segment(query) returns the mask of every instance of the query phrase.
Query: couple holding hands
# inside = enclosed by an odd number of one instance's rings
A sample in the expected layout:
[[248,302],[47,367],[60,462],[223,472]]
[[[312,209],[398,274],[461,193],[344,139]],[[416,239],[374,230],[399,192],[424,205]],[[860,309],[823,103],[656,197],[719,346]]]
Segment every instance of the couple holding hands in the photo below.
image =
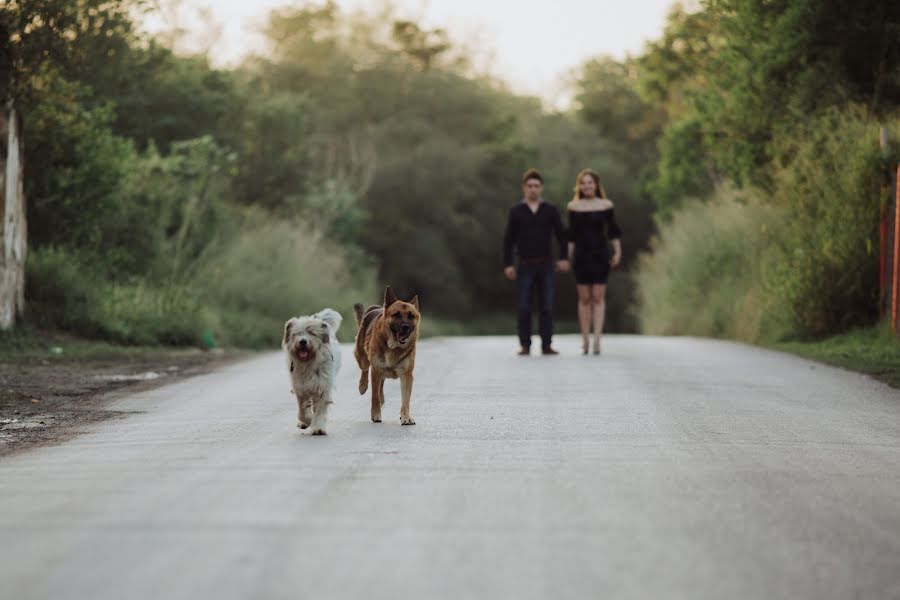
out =
[[[621,260],[621,231],[615,219],[613,204],[607,197],[596,172],[587,168],[580,172],[576,181],[574,197],[567,207],[569,228],[564,227],[558,210],[542,199],[543,179],[538,171],[530,168],[522,177],[523,200],[510,209],[503,242],[504,270],[506,277],[518,283],[518,334],[520,342],[520,355],[530,355],[532,320],[532,300],[536,289],[538,298],[539,328],[544,356],[559,354],[551,345],[555,272],[573,269],[578,293],[578,314],[582,337],[582,352],[586,355],[591,350],[590,335],[593,328],[592,354],[599,355],[605,307],[605,291],[609,273]],[[559,246],[559,260],[554,260],[552,253],[552,237],[557,239]]]

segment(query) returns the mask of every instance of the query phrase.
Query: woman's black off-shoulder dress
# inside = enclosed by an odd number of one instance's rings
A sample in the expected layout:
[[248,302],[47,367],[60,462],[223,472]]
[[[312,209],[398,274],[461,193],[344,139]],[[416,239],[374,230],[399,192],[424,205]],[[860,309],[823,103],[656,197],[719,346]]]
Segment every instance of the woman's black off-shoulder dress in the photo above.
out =
[[606,284],[610,270],[610,261],[609,240],[621,238],[621,231],[616,221],[613,208],[588,211],[568,211],[569,229],[569,240],[574,243],[574,259],[573,270],[577,284]]

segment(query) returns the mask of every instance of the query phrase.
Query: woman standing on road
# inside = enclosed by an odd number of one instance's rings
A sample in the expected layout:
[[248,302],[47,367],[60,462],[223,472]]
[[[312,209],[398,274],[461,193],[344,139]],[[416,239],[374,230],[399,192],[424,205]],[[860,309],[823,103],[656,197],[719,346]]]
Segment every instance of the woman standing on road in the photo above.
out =
[[[590,169],[584,169],[578,175],[575,187],[575,196],[568,206],[569,236],[568,252],[575,276],[578,295],[578,313],[583,342],[583,354],[588,354],[591,326],[594,333],[593,354],[600,355],[600,342],[605,310],[605,291],[610,269],[619,265],[621,258],[621,231],[615,219],[613,204],[607,197],[597,173]],[[613,248],[611,257],[609,250],[610,240]]]

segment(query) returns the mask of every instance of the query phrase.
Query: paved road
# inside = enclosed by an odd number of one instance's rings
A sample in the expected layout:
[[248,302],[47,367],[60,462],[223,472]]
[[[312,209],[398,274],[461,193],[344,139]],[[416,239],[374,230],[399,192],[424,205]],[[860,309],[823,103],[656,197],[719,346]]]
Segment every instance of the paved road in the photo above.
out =
[[117,401],[111,409],[140,411],[127,418],[102,423],[63,445],[14,456],[0,462],[0,596],[11,599],[266,598],[468,599],[627,598],[900,598],[900,396],[874,380],[781,354],[730,343],[680,338],[609,337],[602,358],[580,356],[575,338],[559,339],[563,356],[519,358],[511,338],[433,340],[421,344],[412,408],[417,426],[399,427],[399,383],[388,382],[385,424],[369,423],[367,402],[357,395],[349,346],[328,437],[310,437],[294,429],[294,409],[280,355],[267,354],[221,371]]

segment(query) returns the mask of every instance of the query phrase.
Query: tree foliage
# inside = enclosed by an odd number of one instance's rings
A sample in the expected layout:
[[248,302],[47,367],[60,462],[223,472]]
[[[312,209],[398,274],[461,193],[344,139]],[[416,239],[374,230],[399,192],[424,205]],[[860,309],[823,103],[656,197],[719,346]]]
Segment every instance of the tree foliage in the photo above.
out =
[[[708,194],[717,180],[727,178],[739,185],[753,185],[771,191],[773,166],[791,161],[791,150],[777,146],[777,141],[798,133],[806,119],[833,106],[864,105],[874,118],[882,118],[895,111],[900,99],[900,4],[883,0],[849,3],[838,0],[707,0],[696,13],[677,8],[671,13],[662,39],[650,44],[637,61],[642,97],[664,106],[669,119],[660,145],[661,167],[652,186],[664,209],[677,205],[677,198]],[[688,162],[683,151],[693,149]]]
[[[822,336],[876,320],[879,315],[878,276],[878,222],[883,192],[896,165],[897,151],[876,148],[879,125],[896,131],[900,106],[900,4],[880,0],[849,3],[836,0],[708,0],[692,13],[679,8],[671,13],[664,35],[637,58],[639,89],[645,101],[664,108],[667,118],[658,142],[659,162],[646,184],[663,220],[662,235],[641,267],[642,318],[654,331],[687,332],[679,323],[698,306],[689,294],[667,298],[671,308],[663,310],[653,291],[684,289],[700,289],[721,281],[723,289],[710,294],[710,302],[723,301],[716,313],[730,320],[750,316],[751,328],[732,321],[711,324],[698,318],[690,332],[757,339],[784,336]],[[689,233],[718,224],[745,240],[753,259],[730,252],[737,246],[718,234],[705,234],[706,242],[690,239]],[[739,210],[740,203],[713,190],[741,187],[752,193],[752,210]],[[747,277],[739,286],[731,282],[736,269]],[[658,281],[661,272],[668,272],[671,281]],[[709,200],[708,206],[689,199]]]
[[[464,320],[511,313],[515,289],[501,276],[501,236],[508,208],[520,199],[519,177],[526,168],[537,165],[547,177],[547,199],[562,208],[571,196],[574,175],[585,166],[600,168],[627,229],[626,262],[650,235],[650,207],[638,190],[636,173],[652,160],[658,117],[633,91],[634,69],[611,66],[606,101],[626,92],[615,109],[592,116],[610,125],[604,133],[586,135],[586,126],[573,115],[546,111],[537,99],[515,95],[496,80],[469,72],[467,55],[441,29],[431,30],[390,13],[345,13],[334,3],[303,4],[272,11],[263,29],[268,49],[233,69],[217,69],[203,56],[184,56],[137,32],[130,19],[135,2],[19,2],[15,18],[3,17],[23,31],[37,13],[55,24],[42,38],[30,30],[14,50],[21,95],[30,98],[25,116],[29,155],[43,166],[26,172],[34,256],[29,287],[35,321],[128,342],[198,340],[198,329],[211,328],[230,341],[256,344],[274,340],[286,309],[301,311],[377,300],[374,282],[390,283],[402,294],[417,293],[433,317]],[[618,329],[634,328],[626,312],[627,293],[612,303],[608,324]],[[561,286],[561,315],[573,312],[575,286]],[[149,324],[164,311],[170,312],[170,329]],[[67,314],[62,289],[70,284],[73,307]],[[256,324],[269,334],[253,334]]]

